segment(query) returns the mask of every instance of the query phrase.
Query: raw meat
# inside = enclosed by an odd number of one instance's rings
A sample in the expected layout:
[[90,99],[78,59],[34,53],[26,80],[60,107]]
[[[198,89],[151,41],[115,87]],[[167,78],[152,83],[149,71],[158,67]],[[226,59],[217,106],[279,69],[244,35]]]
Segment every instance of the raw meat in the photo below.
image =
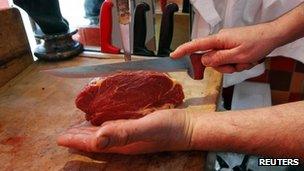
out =
[[103,79],[97,78],[87,85],[81,93],[76,97],[76,106],[86,113],[86,119],[94,125],[100,125],[104,122],[110,120],[135,118],[139,118],[156,110],[161,109],[173,108],[182,103],[184,98],[184,93],[181,85],[164,73],[149,71],[138,71],[134,72],[126,71],[111,75]]

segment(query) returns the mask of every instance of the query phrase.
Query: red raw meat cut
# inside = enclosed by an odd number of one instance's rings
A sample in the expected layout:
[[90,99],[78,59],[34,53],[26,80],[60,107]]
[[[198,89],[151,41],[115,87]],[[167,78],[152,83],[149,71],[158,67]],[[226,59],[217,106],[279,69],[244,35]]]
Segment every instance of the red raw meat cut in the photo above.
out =
[[183,90],[181,85],[164,73],[149,71],[138,71],[134,72],[126,71],[111,75],[105,78],[97,78],[87,85],[81,93],[76,97],[76,106],[86,113],[86,119],[94,125],[100,125],[104,122],[110,120],[135,118],[139,118],[156,110],[161,109],[173,108],[182,103],[184,98]]

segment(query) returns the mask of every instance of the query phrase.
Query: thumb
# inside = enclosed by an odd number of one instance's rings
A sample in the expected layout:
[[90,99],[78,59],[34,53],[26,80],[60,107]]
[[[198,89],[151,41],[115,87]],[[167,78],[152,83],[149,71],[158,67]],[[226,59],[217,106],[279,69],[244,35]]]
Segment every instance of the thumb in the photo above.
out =
[[131,144],[135,142],[142,141],[152,140],[153,139],[153,135],[157,134],[157,130],[155,129],[153,124],[145,122],[145,121],[142,117],[141,119],[123,120],[113,121],[107,122],[96,132],[97,140],[96,142],[99,149],[107,149],[112,147],[125,146],[129,144]]
[[[96,132],[97,142],[96,142],[99,149],[105,149],[116,146],[123,146],[131,143],[135,141],[136,134],[138,133],[134,127],[132,126],[134,121],[132,120],[120,120],[116,121],[113,121],[107,122]],[[125,126],[128,125],[130,126]]]

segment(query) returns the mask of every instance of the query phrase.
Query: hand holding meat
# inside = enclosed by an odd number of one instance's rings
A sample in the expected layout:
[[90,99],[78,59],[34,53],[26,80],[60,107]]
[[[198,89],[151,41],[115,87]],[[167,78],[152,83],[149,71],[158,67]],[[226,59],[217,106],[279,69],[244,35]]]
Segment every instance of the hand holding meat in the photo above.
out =
[[60,136],[57,141],[59,145],[90,152],[114,153],[133,154],[150,153],[155,152],[166,151],[189,150],[193,127],[195,121],[192,116],[184,110],[177,109],[173,110],[163,110],[155,112],[139,119],[124,120],[108,121],[97,127],[92,125],[87,122],[73,127]]
[[[59,137],[58,144],[64,146],[92,152],[103,152],[126,153],[131,154],[138,153],[155,152],[165,150],[186,150],[190,137],[189,132],[192,125],[188,122],[186,113],[182,110],[163,111],[152,113],[157,110],[166,109],[176,107],[182,103],[184,98],[182,87],[178,82],[170,78],[167,74],[149,71],[142,71],[130,72],[124,71],[109,76],[105,78],[97,78],[90,82],[76,98],[76,106],[86,113],[86,119],[91,123],[81,124],[73,127]],[[149,114],[153,116],[144,117]],[[134,120],[143,117],[143,119]],[[122,119],[131,119],[129,120],[120,120]]]

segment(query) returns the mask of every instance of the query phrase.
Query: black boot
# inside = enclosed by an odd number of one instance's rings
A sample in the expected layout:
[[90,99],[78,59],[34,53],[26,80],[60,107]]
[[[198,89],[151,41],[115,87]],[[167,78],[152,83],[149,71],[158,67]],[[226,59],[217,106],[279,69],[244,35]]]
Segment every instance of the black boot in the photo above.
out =
[[47,0],[49,1],[43,0],[13,0],[14,3],[26,11],[31,18],[38,24],[44,34],[57,34],[64,33],[68,32],[69,28],[69,24],[68,24],[67,20],[62,17],[60,9],[58,0]]

